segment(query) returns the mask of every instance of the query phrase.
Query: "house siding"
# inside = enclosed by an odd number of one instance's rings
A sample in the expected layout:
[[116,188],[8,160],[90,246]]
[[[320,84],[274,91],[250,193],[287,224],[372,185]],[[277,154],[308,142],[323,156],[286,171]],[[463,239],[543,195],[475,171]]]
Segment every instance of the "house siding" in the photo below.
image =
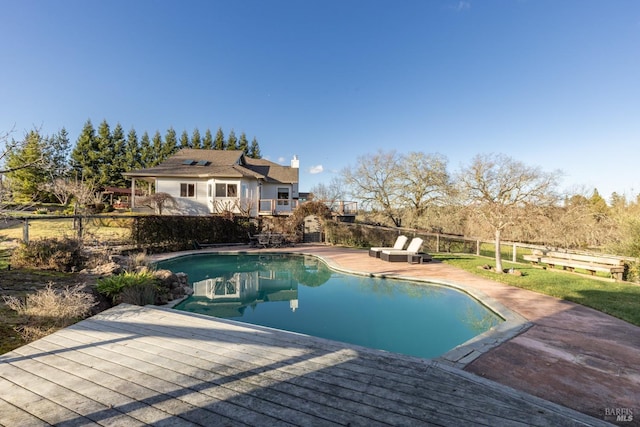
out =
[[[169,194],[176,200],[176,207],[168,206],[166,210],[166,214],[178,214],[201,215],[205,215],[209,213],[209,209],[207,203],[207,180],[197,180],[190,178],[184,178],[180,179],[156,179],[156,192],[164,192]],[[180,186],[182,183],[195,185],[195,197],[180,197]]]
[[[289,213],[296,206],[298,197],[299,161],[295,156],[290,167],[277,164],[264,159],[254,159],[246,157],[239,151],[182,149],[157,166],[128,172],[122,175],[132,178],[134,190],[136,179],[155,183],[155,191],[170,194],[175,200],[175,207],[166,206],[163,212],[170,214],[203,215],[222,212],[231,209],[234,213],[254,217],[267,214]],[[237,184],[237,197],[216,198],[216,187],[218,183]],[[194,197],[181,197],[181,183],[194,185]],[[289,196],[286,202],[282,201],[278,202],[278,188],[287,188]],[[210,196],[209,187],[213,190]]]

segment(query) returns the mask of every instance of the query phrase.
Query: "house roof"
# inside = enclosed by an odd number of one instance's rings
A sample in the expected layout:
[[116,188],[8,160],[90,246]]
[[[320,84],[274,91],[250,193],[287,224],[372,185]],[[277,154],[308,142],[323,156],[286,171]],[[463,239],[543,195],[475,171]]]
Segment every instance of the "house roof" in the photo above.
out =
[[182,149],[175,154],[157,166],[123,173],[124,176],[143,178],[159,177],[170,178],[248,178],[259,179],[269,182],[294,183],[298,182],[298,169],[285,166],[263,159],[255,159],[244,156],[242,151],[232,150],[187,149]]

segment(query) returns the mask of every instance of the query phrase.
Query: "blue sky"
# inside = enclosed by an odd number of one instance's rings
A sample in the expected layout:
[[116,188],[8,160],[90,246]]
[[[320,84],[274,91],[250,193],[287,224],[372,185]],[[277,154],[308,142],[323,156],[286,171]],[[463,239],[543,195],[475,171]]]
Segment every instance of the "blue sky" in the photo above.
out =
[[328,183],[344,166],[354,164],[356,157],[382,150],[437,152],[447,157],[453,173],[479,153],[503,153],[532,166],[563,171],[562,188],[597,190],[606,197],[614,191],[634,197],[640,190],[640,2],[633,0],[387,0],[219,0],[195,1],[137,0],[62,0],[58,1],[0,0],[0,132],[14,129],[16,138],[35,126],[50,135],[65,126],[74,142],[87,119],[142,131],[207,129],[241,132],[258,139],[264,157],[286,164],[295,153],[301,160],[301,190],[307,190],[320,182]]

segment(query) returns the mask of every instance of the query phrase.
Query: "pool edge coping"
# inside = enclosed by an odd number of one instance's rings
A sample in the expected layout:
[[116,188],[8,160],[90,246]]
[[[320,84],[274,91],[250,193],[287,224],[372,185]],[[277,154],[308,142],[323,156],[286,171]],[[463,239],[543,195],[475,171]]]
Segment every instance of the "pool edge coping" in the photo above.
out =
[[[332,269],[336,271],[361,276],[402,280],[407,280],[420,283],[430,283],[455,289],[470,296],[502,318],[503,322],[453,348],[440,356],[433,358],[423,358],[423,359],[462,369],[482,355],[528,330],[535,324],[509,308],[500,302],[481,291],[465,284],[441,279],[420,278],[393,274],[373,273],[354,270],[342,267],[333,260],[311,252],[303,251],[290,252],[286,251],[272,251],[220,250],[212,249],[206,251],[198,250],[192,250],[152,255],[153,262],[164,261],[184,256],[203,254],[234,255],[245,254],[283,254],[312,256],[319,259]],[[189,296],[186,296],[159,307],[172,308]]]

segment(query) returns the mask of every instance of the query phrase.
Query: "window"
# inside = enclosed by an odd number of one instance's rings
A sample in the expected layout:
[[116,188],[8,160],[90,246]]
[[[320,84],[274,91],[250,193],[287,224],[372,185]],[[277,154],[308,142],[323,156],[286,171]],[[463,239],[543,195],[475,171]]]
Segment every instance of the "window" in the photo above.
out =
[[216,197],[225,197],[234,198],[238,197],[237,188],[237,184],[233,184],[217,183],[215,189]]
[[195,197],[195,184],[181,183],[180,186],[180,197]]
[[277,197],[278,201],[278,205],[282,205],[286,206],[289,205],[289,189],[287,188],[278,188]]

